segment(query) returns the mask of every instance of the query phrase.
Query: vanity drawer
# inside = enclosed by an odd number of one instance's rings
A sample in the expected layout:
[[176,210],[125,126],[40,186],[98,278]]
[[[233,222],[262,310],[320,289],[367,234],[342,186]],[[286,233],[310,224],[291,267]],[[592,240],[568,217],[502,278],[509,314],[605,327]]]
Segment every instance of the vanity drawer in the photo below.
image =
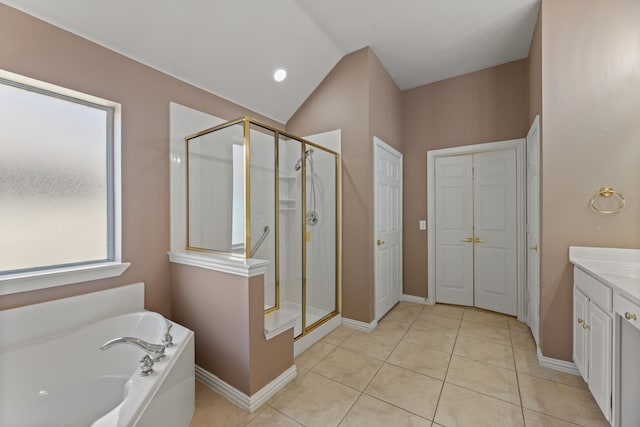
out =
[[583,271],[576,267],[574,270],[574,285],[593,302],[608,312],[612,312],[612,290],[608,286],[589,275]]
[[630,301],[624,297],[618,294],[614,294],[613,305],[614,311],[624,319],[628,320],[628,323],[635,327],[635,328],[640,329],[640,306]]

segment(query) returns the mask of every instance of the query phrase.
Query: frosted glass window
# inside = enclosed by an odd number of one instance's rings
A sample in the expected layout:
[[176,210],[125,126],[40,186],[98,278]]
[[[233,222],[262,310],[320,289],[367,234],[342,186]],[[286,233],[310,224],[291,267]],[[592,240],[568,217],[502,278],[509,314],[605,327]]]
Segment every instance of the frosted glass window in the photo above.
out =
[[112,108],[0,79],[0,229],[0,272],[16,271],[113,260],[113,211],[112,154],[113,112]]

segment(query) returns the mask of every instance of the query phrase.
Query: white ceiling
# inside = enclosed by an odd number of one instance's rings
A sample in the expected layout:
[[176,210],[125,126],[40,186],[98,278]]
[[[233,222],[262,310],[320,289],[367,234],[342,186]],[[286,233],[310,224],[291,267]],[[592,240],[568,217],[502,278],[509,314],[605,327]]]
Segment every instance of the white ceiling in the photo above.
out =
[[[285,123],[344,55],[369,45],[401,89],[407,89],[526,57],[536,20],[540,0],[216,0],[2,0],[2,2],[88,39],[280,122]],[[285,67],[289,77],[282,83],[273,82],[272,74],[278,67]]]

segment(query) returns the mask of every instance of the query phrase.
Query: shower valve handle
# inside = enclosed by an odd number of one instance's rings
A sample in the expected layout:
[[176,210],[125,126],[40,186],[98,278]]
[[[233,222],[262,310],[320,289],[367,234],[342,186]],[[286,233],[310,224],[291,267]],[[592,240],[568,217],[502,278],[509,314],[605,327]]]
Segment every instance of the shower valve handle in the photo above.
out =
[[172,329],[173,324],[167,322],[167,328],[164,335],[161,340],[162,344],[166,347],[171,347],[173,344],[173,338],[171,334],[170,333],[171,327]]
[[148,376],[154,372],[153,368],[154,362],[152,358],[148,355],[146,355],[139,361],[140,363],[140,370],[141,368],[140,376],[144,376],[142,377]]

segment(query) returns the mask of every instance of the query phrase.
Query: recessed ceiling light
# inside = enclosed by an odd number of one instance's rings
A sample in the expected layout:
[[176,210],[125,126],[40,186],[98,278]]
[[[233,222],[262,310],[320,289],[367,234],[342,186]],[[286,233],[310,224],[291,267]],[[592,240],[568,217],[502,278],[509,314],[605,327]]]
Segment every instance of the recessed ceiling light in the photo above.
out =
[[281,68],[276,70],[273,77],[276,82],[280,82],[284,81],[287,75],[287,71]]

